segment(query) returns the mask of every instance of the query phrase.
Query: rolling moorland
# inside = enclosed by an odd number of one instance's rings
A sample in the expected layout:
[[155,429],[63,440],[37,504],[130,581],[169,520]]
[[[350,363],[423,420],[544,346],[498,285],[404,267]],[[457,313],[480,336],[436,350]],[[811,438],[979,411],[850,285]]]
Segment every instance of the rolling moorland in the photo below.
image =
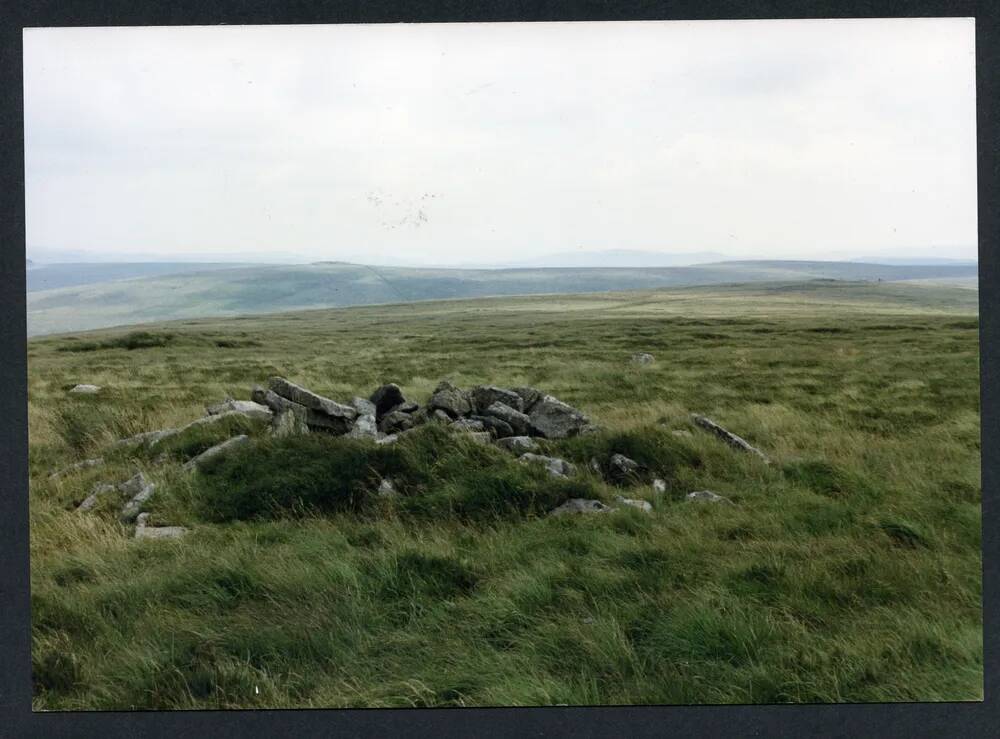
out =
[[[800,279],[794,282],[443,301],[181,321],[32,339],[28,344],[34,705],[38,710],[977,700],[982,698],[980,447],[977,292],[958,288]],[[277,374],[343,403],[388,381],[422,404],[443,377],[459,385],[535,386],[585,411],[600,432],[542,443],[544,452],[574,462],[578,471],[565,480],[431,422],[389,446],[312,433],[275,440],[250,422],[176,439],[162,457],[113,451],[114,439],[189,422],[226,396],[248,399],[251,386]],[[140,470],[158,487],[145,507],[153,524],[189,527],[180,540],[140,541],[118,519],[119,500],[75,511],[97,483],[123,481]],[[546,516],[567,497],[596,498],[612,504],[618,494],[651,502],[652,512],[624,508],[599,515]],[[182,470],[185,458],[239,431],[251,435],[250,443],[208,472]],[[636,459],[650,474],[620,488],[591,469],[587,460],[614,452]],[[706,414],[768,454],[770,465],[691,425],[689,413]],[[708,489],[727,497],[734,505],[690,502],[688,492]],[[106,462],[51,478],[52,471],[97,455]],[[392,473],[401,495],[377,496],[380,477]],[[79,382],[99,385],[94,395],[67,394]],[[629,360],[636,351],[655,355],[648,365]]]
[[[440,269],[370,266],[335,262],[297,265],[255,265],[222,269],[220,265],[151,265],[129,264],[56,265],[34,268],[28,271],[27,328],[29,336],[109,327],[136,323],[214,316],[234,316],[316,308],[399,303],[412,301],[546,293],[555,294],[634,290],[703,285],[817,279],[884,281],[957,279],[976,280],[977,265],[885,265],[845,262],[769,261],[734,261],[683,267],[484,269]],[[151,275],[142,271],[156,268],[177,273]],[[48,285],[64,285],[53,289],[29,289]],[[129,279],[116,278],[136,274],[148,275]]]

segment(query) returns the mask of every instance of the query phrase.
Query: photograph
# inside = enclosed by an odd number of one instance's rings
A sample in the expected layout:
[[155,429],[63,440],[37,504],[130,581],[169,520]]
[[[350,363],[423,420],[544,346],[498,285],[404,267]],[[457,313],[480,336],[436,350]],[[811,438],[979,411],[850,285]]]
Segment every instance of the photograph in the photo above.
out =
[[30,609],[32,712],[926,703],[984,701],[984,674],[976,47],[976,18],[840,19],[67,26],[23,28],[24,224]]

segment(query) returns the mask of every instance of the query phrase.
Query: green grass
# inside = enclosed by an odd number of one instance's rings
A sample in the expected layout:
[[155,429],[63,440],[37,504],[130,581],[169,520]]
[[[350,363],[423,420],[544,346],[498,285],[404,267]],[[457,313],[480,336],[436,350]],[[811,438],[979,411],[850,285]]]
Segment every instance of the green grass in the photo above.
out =
[[[127,338],[133,329],[41,338],[29,342],[33,672],[36,709],[201,708],[980,700],[982,692],[978,327],[973,305],[960,289],[816,284],[440,302],[142,326],[142,347]],[[109,441],[132,433],[182,425],[225,396],[247,398],[251,386],[276,373],[342,401],[393,380],[420,403],[444,376],[459,384],[536,385],[585,410],[604,430],[597,435],[544,443],[545,451],[577,463],[578,475],[559,482],[497,450],[428,427],[388,448],[320,436],[276,441],[252,425],[196,433],[148,454],[107,454]],[[99,480],[121,481],[139,468],[159,486],[149,505],[151,524],[190,526],[193,532],[182,541],[133,541],[111,501],[84,515],[71,510]],[[541,515],[570,496],[612,501],[617,494],[649,500],[655,509],[560,519]],[[255,437],[251,445],[197,475],[181,472],[180,462],[212,442],[243,431]],[[588,460],[621,451],[645,466],[636,482],[623,488],[607,484],[588,468]],[[767,453],[773,464],[739,453],[687,422],[690,412],[705,413]],[[51,470],[102,453],[107,464],[49,481]],[[718,491],[737,505],[689,505],[682,496],[699,488]],[[389,500],[373,495],[382,476],[393,479],[401,496]],[[66,394],[79,381],[103,386],[96,397]],[[657,356],[652,365],[632,365],[628,357],[641,350]],[[655,475],[668,483],[660,496],[648,484]],[[83,352],[64,349],[85,342],[99,346]]]

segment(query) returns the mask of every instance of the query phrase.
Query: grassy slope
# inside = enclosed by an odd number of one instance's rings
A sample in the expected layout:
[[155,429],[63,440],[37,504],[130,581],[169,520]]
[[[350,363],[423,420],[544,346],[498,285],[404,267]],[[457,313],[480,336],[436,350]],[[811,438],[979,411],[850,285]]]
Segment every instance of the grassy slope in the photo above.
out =
[[205,316],[227,316],[285,311],[296,309],[379,304],[426,300],[543,293],[575,293],[814,278],[888,280],[976,275],[976,267],[932,266],[887,266],[834,262],[764,262],[729,262],[689,267],[671,268],[459,270],[376,267],[337,263],[306,265],[262,266],[126,280],[32,292],[27,297],[29,335],[88,329],[143,322]]
[[[815,284],[429,303],[183,323],[151,328],[164,346],[63,351],[59,348],[111,340],[122,331],[34,340],[28,345],[34,653],[37,708],[449,705],[928,700],[979,699],[982,694],[978,345],[974,292],[942,288]],[[627,494],[654,501],[653,515],[629,512],[566,521],[523,514],[470,518],[459,516],[471,480],[513,475],[506,459],[450,446],[424,470],[432,480],[421,493],[437,505],[420,515],[404,504],[322,515],[212,524],[199,515],[206,488],[168,464],[126,459],[50,483],[48,471],[98,451],[115,435],[182,423],[227,393],[246,398],[250,384],[279,373],[342,400],[392,379],[421,402],[443,375],[459,383],[535,384],[583,408],[599,423],[640,443],[667,436],[670,451],[698,462],[679,469],[662,499],[642,485]],[[133,542],[108,509],[84,516],[66,509],[97,480],[122,478],[138,465],[162,485],[149,508],[157,522],[195,527],[184,542]],[[676,438],[690,411],[705,412],[767,451],[777,462],[768,468],[701,433]],[[731,496],[738,506],[699,506],[680,502],[685,491],[705,488]],[[106,386],[103,398],[73,398],[64,391],[79,381]],[[633,351],[652,351],[658,360],[647,367],[627,362]],[[606,499],[615,493],[583,472],[581,481]],[[469,466],[450,479],[442,469]]]

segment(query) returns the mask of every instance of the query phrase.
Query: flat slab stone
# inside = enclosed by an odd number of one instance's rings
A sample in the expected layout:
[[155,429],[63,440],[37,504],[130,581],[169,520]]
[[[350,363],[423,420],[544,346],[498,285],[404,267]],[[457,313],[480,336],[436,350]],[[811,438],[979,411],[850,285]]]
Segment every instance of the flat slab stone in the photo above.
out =
[[119,492],[131,497],[121,511],[120,518],[125,522],[130,522],[136,519],[143,505],[152,497],[155,490],[155,485],[147,480],[141,472],[118,486]]
[[528,436],[513,436],[509,437],[501,438],[495,441],[496,446],[515,453],[535,452],[539,449],[539,445],[533,439]]
[[696,491],[690,493],[685,496],[686,502],[719,503],[723,503],[732,505],[732,501],[725,497],[714,492],[706,490]]
[[136,522],[135,539],[175,539],[180,538],[188,533],[188,528],[176,526],[158,527],[151,527],[147,525],[148,513],[142,513],[137,517]]
[[652,513],[652,505],[648,502],[643,500],[626,498],[621,496],[616,496],[616,501],[623,505],[636,508],[647,513]]
[[258,418],[262,420],[270,420],[273,412],[267,405],[251,401],[228,399],[213,405],[206,408],[208,415],[216,415],[230,411],[238,412],[253,418]]
[[509,425],[515,435],[522,436],[528,435],[532,427],[529,416],[519,411],[504,403],[497,401],[488,406],[483,413],[487,416],[499,419]]
[[707,417],[696,414],[691,415],[692,420],[696,425],[713,433],[731,446],[737,449],[757,456],[766,462],[770,462],[763,452],[749,444],[746,440],[727,430]]
[[231,438],[207,449],[197,456],[188,461],[183,465],[184,469],[189,470],[202,467],[207,463],[214,459],[220,458],[235,449],[245,445],[250,441],[249,436],[242,434]]
[[320,395],[280,377],[272,377],[269,381],[269,388],[278,395],[313,410],[335,418],[342,418],[352,422],[359,412],[350,406],[342,404]]
[[100,386],[89,384],[78,384],[68,391],[74,394],[95,394],[102,390]]

